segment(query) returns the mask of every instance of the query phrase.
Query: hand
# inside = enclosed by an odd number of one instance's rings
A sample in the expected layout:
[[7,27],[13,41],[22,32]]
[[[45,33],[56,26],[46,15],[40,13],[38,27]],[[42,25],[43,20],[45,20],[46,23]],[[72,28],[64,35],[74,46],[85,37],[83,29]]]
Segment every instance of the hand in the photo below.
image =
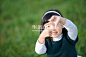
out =
[[56,15],[52,16],[49,20],[50,22],[54,22],[55,24],[55,29],[56,27],[59,23],[60,23],[64,25],[66,24],[66,19],[62,17],[58,16],[54,16]]
[[42,35],[45,37],[50,37],[51,36],[51,32],[52,24],[54,23],[50,22],[48,23],[47,23],[44,25],[45,29],[43,30]]
[[39,37],[38,42],[42,44],[45,42],[45,38],[48,37],[52,36],[51,35],[51,32],[49,27],[50,23],[46,23],[44,26],[45,28],[42,33],[41,33]]

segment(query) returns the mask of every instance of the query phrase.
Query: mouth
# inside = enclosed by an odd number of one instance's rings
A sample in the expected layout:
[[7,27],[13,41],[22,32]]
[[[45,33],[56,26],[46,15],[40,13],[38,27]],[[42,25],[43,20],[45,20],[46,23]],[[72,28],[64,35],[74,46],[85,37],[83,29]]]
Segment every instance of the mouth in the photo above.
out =
[[57,32],[52,32],[52,35],[57,35]]

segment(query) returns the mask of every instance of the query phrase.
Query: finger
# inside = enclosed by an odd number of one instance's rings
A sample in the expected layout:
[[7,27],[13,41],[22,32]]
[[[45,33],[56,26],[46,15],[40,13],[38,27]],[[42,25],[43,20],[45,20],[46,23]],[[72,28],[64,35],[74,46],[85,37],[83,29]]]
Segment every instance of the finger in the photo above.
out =
[[55,27],[56,29],[57,25],[55,22]]
[[47,24],[46,25],[45,23],[44,28],[47,29]]
[[58,20],[55,24],[55,28],[59,25],[59,21]]
[[45,29],[49,29],[48,28],[50,25],[50,23],[47,23],[44,25]]
[[56,16],[52,16],[48,21],[52,22],[53,20],[54,22],[55,17]]
[[47,23],[43,26],[48,25],[55,24],[53,22],[49,22]]

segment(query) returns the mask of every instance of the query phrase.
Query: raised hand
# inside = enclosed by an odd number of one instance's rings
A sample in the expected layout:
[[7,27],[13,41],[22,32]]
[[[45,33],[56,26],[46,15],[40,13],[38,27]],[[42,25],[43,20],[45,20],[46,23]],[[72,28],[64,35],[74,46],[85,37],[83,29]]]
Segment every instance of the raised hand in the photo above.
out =
[[52,33],[51,35],[52,29],[53,25],[52,27],[53,23],[49,22],[50,23],[47,23],[43,26],[45,27],[43,31],[40,35],[38,40],[42,45],[44,42],[46,37],[51,37]]
[[59,23],[64,25],[65,23],[66,25],[66,19],[62,17],[54,15],[55,16],[53,16],[47,21],[54,22],[55,26],[56,28]]

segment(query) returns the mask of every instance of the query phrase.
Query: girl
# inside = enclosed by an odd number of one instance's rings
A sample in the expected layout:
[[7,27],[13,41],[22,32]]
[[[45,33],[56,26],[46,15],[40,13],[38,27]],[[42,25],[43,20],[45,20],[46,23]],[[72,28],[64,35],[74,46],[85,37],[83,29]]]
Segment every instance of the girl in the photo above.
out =
[[36,43],[35,49],[36,53],[40,54],[44,54],[47,53],[47,57],[77,57],[76,48],[75,50],[75,45],[78,40],[78,35],[77,37],[78,31],[76,25],[71,21],[65,18],[63,18],[63,17],[59,11],[57,10],[49,10],[46,12],[45,13],[42,18],[41,24],[42,26],[40,30],[40,34],[38,39]]

